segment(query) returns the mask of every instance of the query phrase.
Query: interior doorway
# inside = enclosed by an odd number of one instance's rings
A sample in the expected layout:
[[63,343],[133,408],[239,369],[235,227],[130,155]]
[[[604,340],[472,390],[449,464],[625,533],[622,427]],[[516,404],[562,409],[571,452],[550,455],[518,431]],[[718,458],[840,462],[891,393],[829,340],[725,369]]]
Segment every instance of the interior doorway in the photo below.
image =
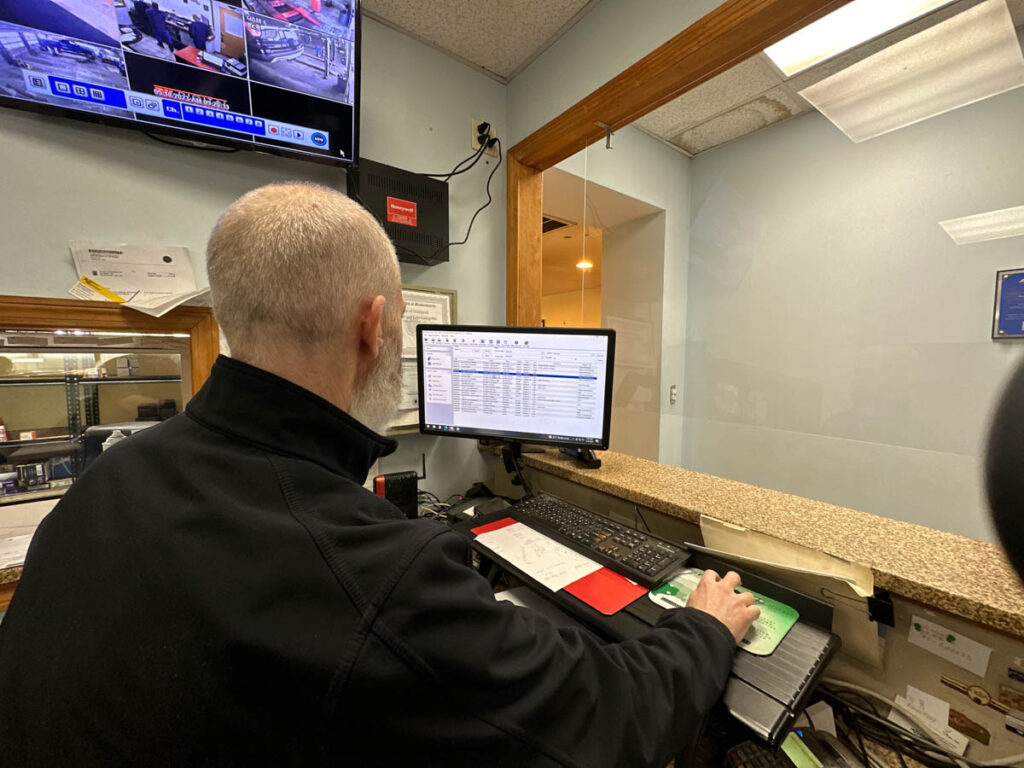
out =
[[665,253],[665,215],[662,209],[594,183],[559,169],[550,169],[543,174],[544,222],[541,315],[545,327],[603,327],[617,330],[610,449],[654,461],[659,459],[663,276]]

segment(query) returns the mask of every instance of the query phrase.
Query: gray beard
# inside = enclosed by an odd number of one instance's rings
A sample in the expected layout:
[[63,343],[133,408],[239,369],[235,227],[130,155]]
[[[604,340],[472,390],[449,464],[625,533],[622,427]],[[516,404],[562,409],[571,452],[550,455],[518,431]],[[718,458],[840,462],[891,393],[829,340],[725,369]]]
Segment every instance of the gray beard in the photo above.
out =
[[402,377],[401,368],[401,337],[397,336],[392,342],[383,345],[377,364],[361,387],[353,392],[349,414],[377,433],[383,432],[396,416],[401,396]]

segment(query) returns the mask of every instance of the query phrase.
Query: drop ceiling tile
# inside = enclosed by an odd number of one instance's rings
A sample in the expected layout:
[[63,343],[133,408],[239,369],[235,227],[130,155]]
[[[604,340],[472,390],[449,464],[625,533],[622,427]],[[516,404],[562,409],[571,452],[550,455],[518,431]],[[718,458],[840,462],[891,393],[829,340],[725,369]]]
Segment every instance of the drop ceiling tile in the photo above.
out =
[[694,155],[725,143],[731,140],[810,110],[810,105],[786,86],[780,86],[748,103],[670,138],[670,142]]
[[439,48],[470,64],[487,71],[506,81],[542,51],[583,14],[597,0],[476,0],[432,0],[428,2],[411,2],[407,0],[363,0],[362,9],[370,16]]
[[755,99],[783,82],[782,78],[761,54],[739,64],[636,121],[639,127],[663,138],[674,136]]

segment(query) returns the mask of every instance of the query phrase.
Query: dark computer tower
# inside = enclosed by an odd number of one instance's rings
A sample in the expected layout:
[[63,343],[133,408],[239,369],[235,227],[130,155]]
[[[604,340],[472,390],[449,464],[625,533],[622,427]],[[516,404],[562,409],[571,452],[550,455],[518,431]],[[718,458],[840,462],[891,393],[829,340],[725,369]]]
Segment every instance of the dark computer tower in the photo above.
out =
[[445,182],[366,159],[361,157],[357,166],[348,172],[350,194],[367,208],[381,223],[397,250],[399,261],[426,265],[433,265],[448,261],[449,213],[448,188]]

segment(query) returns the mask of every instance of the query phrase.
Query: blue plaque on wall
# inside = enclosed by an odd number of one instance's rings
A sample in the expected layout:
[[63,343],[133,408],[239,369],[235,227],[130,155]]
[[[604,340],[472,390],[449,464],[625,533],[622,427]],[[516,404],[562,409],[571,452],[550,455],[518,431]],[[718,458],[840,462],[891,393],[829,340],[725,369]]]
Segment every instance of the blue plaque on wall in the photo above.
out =
[[1024,338],[1024,269],[1000,271],[997,273],[996,292],[992,337],[996,339],[1015,338]]

